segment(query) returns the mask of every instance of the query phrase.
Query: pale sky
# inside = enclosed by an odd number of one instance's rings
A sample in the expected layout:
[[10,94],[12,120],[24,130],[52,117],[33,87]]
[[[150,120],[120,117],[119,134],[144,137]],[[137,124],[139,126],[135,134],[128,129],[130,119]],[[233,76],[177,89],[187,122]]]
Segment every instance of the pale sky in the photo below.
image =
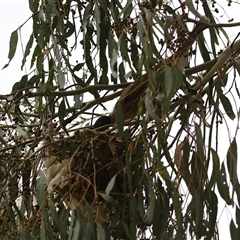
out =
[[[1,35],[0,42],[1,40],[0,49],[1,54],[0,61],[0,70],[8,62],[9,41],[11,32],[18,28],[21,24],[25,22],[31,14],[30,10],[28,8],[28,0],[17,0],[13,1],[9,0],[0,0],[0,31]],[[16,54],[8,68],[0,71],[0,94],[5,94],[10,92],[13,84],[17,81],[19,81],[23,75],[29,72],[29,69],[22,71],[20,69],[22,57],[22,51],[20,47],[20,38],[19,43]],[[220,236],[220,240],[226,240],[230,239],[230,235],[228,233],[228,226],[231,219],[231,213],[227,210],[228,211],[223,211],[224,208],[224,203],[219,205],[219,215],[220,219],[219,226]],[[31,20],[26,24],[24,25],[21,31],[23,46],[24,48],[32,29]],[[226,11],[231,13],[231,17],[234,17],[234,22],[240,22],[240,5],[235,5],[234,8],[225,9]],[[229,36],[235,37],[240,30],[239,26],[238,28],[234,28],[235,30],[229,32]],[[221,22],[227,22],[227,18],[221,18]],[[223,155],[221,159],[223,160],[226,154],[226,150]],[[221,212],[222,210],[224,214],[220,217]],[[225,5],[227,1],[223,1]],[[222,19],[226,19],[226,21],[222,21]],[[224,135],[220,136],[224,138]],[[230,205],[228,208],[231,209]]]
[[[17,29],[20,25],[24,23],[31,14],[31,13],[28,7],[28,0],[19,0],[15,1],[7,0],[0,0],[0,31],[1,35],[0,42],[1,40],[0,49],[1,54],[0,61],[0,69],[8,62],[9,40],[12,32]],[[20,46],[20,42],[19,40],[16,55],[11,62],[8,68],[0,71],[0,94],[9,93],[11,90],[12,86],[15,82],[20,80],[21,78],[26,72],[21,71],[20,67],[23,55]],[[25,47],[31,32],[31,20],[25,25],[24,25],[21,31],[22,41]]]

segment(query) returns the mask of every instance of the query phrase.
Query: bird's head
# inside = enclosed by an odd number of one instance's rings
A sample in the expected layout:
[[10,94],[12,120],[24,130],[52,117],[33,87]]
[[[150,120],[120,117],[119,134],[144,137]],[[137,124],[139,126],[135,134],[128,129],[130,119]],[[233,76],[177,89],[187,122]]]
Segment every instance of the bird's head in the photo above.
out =
[[[96,120],[96,121],[93,126],[93,128],[97,128],[100,127],[113,123],[113,121],[111,117],[109,116],[102,116],[100,117]],[[106,130],[107,128],[103,129],[101,130]]]

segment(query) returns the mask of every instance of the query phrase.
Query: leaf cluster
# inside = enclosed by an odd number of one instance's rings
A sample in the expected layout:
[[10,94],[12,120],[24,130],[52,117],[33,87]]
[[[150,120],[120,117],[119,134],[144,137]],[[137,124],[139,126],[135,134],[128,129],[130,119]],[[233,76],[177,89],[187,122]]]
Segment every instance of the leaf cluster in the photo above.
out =
[[[234,206],[233,214],[235,215],[229,224],[232,239],[239,239],[239,205],[240,187],[237,169],[237,130],[229,139],[221,134],[223,130],[230,135],[228,124],[233,120],[239,121],[238,101],[240,97],[237,78],[240,72],[239,57],[240,42],[237,36],[231,43],[225,30],[240,24],[231,20],[227,23],[217,23],[216,3],[211,1],[162,1],[112,1],[48,0],[40,2],[36,0],[29,0],[29,5],[32,15],[27,21],[32,21],[32,31],[24,51],[21,68],[28,67],[31,71],[14,84],[11,94],[1,96],[0,110],[1,114],[0,135],[0,214],[2,221],[0,234],[1,238],[32,239],[125,239],[180,239],[195,238],[214,239],[218,237],[218,217],[220,213],[218,206],[222,201],[227,206]],[[91,126],[93,118],[99,115],[92,112],[92,107],[101,106],[105,109],[105,104],[121,95],[123,89],[129,86],[128,77],[131,81],[142,78],[148,81],[148,86],[138,103],[138,117],[123,122],[121,108],[116,109],[117,122],[105,134],[114,133],[125,142],[127,147],[122,153],[123,157],[120,163],[121,169],[107,180],[105,191],[96,189],[97,200],[103,201],[109,215],[108,221],[98,221],[100,208],[86,201],[83,206],[74,210],[68,207],[66,196],[71,186],[63,187],[55,186],[54,192],[48,193],[46,179],[47,167],[42,164],[55,153],[59,165],[66,159],[72,159],[78,148],[77,144],[84,147],[87,142],[91,145],[86,151],[93,151],[92,140],[83,136],[76,139],[73,137],[75,133]],[[19,32],[24,23],[10,36],[9,61],[3,68],[7,68],[15,54],[19,39]],[[117,178],[121,172],[122,180],[122,194],[120,198],[115,195],[113,189],[119,185]],[[222,156],[220,142],[222,137],[227,150],[226,157]],[[222,51],[218,52],[220,39],[225,45]],[[97,147],[105,146],[99,141]],[[60,150],[56,146],[63,146]]]

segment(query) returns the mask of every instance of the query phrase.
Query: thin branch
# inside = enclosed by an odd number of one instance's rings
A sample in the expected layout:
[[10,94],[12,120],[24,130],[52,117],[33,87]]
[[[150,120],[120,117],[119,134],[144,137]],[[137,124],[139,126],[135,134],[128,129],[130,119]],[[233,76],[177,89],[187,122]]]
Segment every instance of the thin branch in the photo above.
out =
[[[86,87],[77,90],[65,91],[50,91],[48,90],[44,92],[30,92],[30,91],[24,94],[22,97],[27,97],[29,98],[42,96],[43,97],[55,96],[60,97],[68,96],[72,96],[85,93],[87,92],[103,90],[117,90],[120,88],[125,88],[131,84],[133,82],[126,82],[126,83],[107,85],[90,85]],[[6,99],[5,95],[0,95],[0,98]],[[12,93],[13,95],[17,93],[19,91],[15,91],[17,92]],[[22,92],[25,89],[21,89]]]
[[221,24],[208,23],[203,21],[199,21],[189,18],[188,17],[188,22],[192,22],[196,24],[201,24],[206,26],[210,28],[213,27],[211,28],[227,27],[233,27],[240,26],[240,22],[232,23],[219,23]]
[[239,40],[232,44],[223,51],[218,58],[217,62],[215,64],[210,70],[204,77],[200,83],[193,89],[196,91],[197,91],[206,85],[214,74],[216,73],[214,72],[220,71],[224,66],[230,56],[236,51],[240,49],[240,40]]

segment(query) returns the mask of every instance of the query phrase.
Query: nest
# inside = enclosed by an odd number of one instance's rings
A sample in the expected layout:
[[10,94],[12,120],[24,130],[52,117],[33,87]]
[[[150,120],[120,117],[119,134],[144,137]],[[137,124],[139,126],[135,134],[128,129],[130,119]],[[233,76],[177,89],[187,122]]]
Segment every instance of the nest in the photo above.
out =
[[104,132],[97,132],[90,129],[75,132],[74,136],[70,138],[63,138],[47,150],[48,156],[45,161],[45,165],[47,168],[47,186],[48,192],[53,192],[59,189],[67,189],[65,196],[70,207],[74,209],[83,204],[87,203],[91,205],[99,203],[102,199],[100,193],[104,193],[109,183],[114,176],[116,177],[111,193],[116,198],[121,196],[123,192],[123,179],[124,159],[126,148],[126,142],[120,139],[117,133],[113,132],[108,133]]

